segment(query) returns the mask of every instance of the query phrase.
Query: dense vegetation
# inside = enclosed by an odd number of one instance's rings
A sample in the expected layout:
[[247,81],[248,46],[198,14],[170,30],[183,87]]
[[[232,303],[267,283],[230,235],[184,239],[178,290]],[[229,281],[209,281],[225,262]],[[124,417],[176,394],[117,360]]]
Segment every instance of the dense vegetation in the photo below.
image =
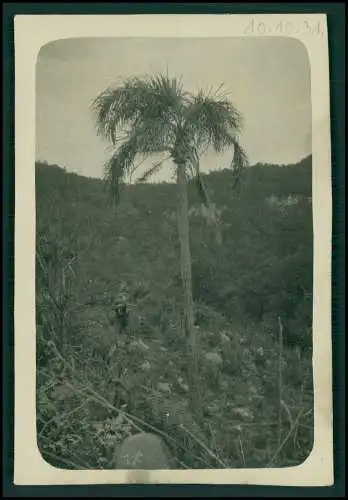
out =
[[[113,468],[115,445],[135,430],[148,430],[161,435],[177,460],[177,467],[193,468],[291,466],[303,462],[311,451],[313,440],[313,397],[311,351],[313,241],[311,198],[311,156],[296,165],[282,166],[258,164],[246,170],[243,182],[233,190],[231,171],[223,170],[203,176],[211,197],[220,213],[223,245],[216,246],[214,231],[205,218],[194,185],[189,185],[193,289],[200,356],[200,376],[203,399],[204,421],[196,422],[188,407],[185,339],[181,337],[182,305],[176,214],[176,186],[171,183],[127,185],[117,211],[108,206],[101,181],[82,177],[53,165],[36,163],[37,229],[37,418],[38,444],[45,459],[54,465],[67,468]],[[119,331],[112,311],[121,281],[127,281],[132,304],[130,329],[123,335]]]

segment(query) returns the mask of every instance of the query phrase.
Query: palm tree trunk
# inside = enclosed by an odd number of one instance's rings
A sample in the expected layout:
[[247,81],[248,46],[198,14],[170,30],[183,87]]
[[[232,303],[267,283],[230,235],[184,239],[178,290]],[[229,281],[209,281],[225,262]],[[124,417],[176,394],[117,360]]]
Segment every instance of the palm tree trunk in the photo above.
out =
[[180,243],[181,261],[181,277],[183,290],[184,306],[184,332],[186,340],[188,344],[188,374],[190,389],[191,409],[198,417],[202,410],[199,384],[198,361],[198,355],[196,333],[194,322],[194,313],[192,291],[192,280],[191,265],[189,224],[187,186],[185,168],[185,164],[177,164],[178,203],[178,227]]

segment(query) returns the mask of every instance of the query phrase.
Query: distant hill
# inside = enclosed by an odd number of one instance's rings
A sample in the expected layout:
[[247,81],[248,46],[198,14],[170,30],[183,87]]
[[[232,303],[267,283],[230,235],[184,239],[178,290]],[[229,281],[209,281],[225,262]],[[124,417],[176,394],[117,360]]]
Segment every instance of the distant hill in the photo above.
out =
[[[37,331],[38,444],[45,458],[58,467],[114,467],[110,453],[110,438],[116,442],[130,433],[129,419],[124,420],[118,409],[123,407],[144,431],[147,424],[175,439],[174,455],[190,468],[217,466],[212,454],[206,454],[206,447],[221,455],[229,467],[263,467],[276,456],[275,466],[295,466],[307,459],[313,444],[313,396],[311,351],[313,247],[312,209],[312,160],[310,156],[294,166],[256,165],[246,170],[243,182],[234,189],[230,170],[216,171],[203,177],[219,215],[223,244],[218,247],[211,227],[199,202],[193,182],[189,184],[194,307],[200,356],[200,385],[204,400],[205,424],[197,427],[187,407],[187,348],[181,332],[182,317],[179,254],[176,218],[176,184],[138,184],[125,186],[117,211],[109,205],[102,181],[69,173],[56,165],[36,163],[37,271],[36,303]],[[125,280],[128,285],[131,303],[131,329],[123,336],[115,326],[113,307],[120,283]],[[282,436],[285,444],[279,447],[279,353],[283,359],[281,401],[284,405]],[[222,362],[220,379],[204,361],[211,358]],[[303,423],[289,439],[293,423],[301,413]],[[283,331],[284,347],[280,345],[279,331]],[[66,369],[60,351],[71,366]],[[244,454],[239,450],[243,439]]]
[[[232,186],[232,174],[228,169],[203,175],[212,199],[220,213],[224,242],[223,248],[219,250],[215,247],[211,229],[198,209],[199,203],[193,183],[189,187],[191,210],[191,232],[195,298],[212,306],[227,315],[248,315],[259,320],[274,309],[290,317],[294,315],[303,296],[312,293],[312,269],[311,156],[294,165],[282,166],[257,164],[246,171],[242,184],[234,190]],[[178,292],[178,245],[175,219],[176,199],[176,186],[172,184],[138,184],[126,186],[117,212],[107,204],[107,197],[102,181],[67,172],[58,166],[36,163],[37,219],[39,232],[50,231],[62,245],[63,240],[78,252],[83,252],[81,265],[86,278],[93,278],[99,285],[98,290],[106,289],[113,293],[121,279],[133,281],[144,280],[161,289],[171,283],[173,294]],[[81,294],[94,293],[90,287],[82,286]]]

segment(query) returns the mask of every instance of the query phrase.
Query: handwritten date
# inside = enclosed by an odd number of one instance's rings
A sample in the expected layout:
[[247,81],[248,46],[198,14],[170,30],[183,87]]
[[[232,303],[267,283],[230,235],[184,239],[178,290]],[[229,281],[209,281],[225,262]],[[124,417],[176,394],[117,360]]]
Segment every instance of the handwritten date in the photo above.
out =
[[301,22],[287,21],[281,21],[274,23],[259,22],[252,18],[251,18],[243,33],[249,35],[255,35],[264,36],[276,34],[281,35],[287,35],[289,36],[294,35],[323,36],[324,34],[324,28],[321,22],[299,21]]

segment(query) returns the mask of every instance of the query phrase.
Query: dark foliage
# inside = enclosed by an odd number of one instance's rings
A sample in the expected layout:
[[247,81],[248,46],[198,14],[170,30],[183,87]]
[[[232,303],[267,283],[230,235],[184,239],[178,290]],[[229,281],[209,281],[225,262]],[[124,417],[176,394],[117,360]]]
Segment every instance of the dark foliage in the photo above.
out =
[[[151,431],[162,435],[177,460],[177,467],[250,467],[289,466],[301,463],[310,453],[313,441],[313,397],[311,352],[313,244],[311,194],[311,156],[298,164],[285,166],[257,165],[247,169],[242,182],[235,189],[233,173],[228,169],[202,176],[218,214],[224,245],[216,246],[214,231],[200,203],[194,181],[189,185],[190,195],[191,240],[195,310],[201,354],[200,373],[204,398],[205,424],[200,426],[194,421],[187,407],[186,355],[185,342],[180,336],[181,295],[176,217],[176,186],[171,184],[138,184],[125,187],[117,211],[106,204],[102,181],[71,174],[59,167],[40,163],[36,165],[37,220],[37,422],[39,447],[46,460],[60,468],[113,468],[113,448],[135,430]],[[125,280],[129,291],[129,315],[126,328],[120,328],[114,312],[119,286]],[[282,332],[282,343],[279,339],[280,324]]]

